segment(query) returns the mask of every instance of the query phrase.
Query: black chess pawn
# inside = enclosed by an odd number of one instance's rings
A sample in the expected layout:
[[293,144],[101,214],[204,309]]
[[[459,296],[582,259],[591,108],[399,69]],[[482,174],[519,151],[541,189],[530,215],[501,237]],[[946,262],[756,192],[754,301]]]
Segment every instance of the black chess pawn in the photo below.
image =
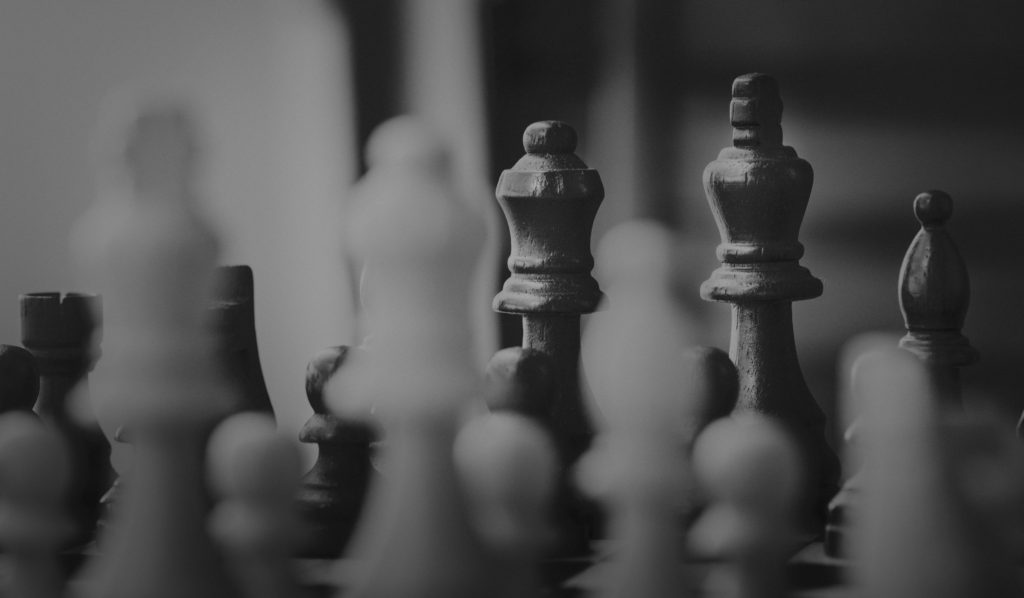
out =
[[300,548],[300,554],[307,557],[334,558],[341,554],[357,523],[371,475],[371,449],[372,431],[366,424],[344,419],[330,412],[325,405],[323,394],[324,386],[343,365],[351,349],[342,345],[321,351],[308,363],[306,375],[306,394],[314,413],[300,432],[299,441],[318,445],[318,455],[312,469],[302,478],[297,497],[300,511],[310,530],[307,540]]
[[539,422],[545,422],[552,402],[555,389],[553,368],[549,357],[544,353],[534,349],[519,347],[509,347],[496,352],[488,364],[486,374],[487,388],[485,399],[491,411],[511,410],[534,418]]
[[22,347],[4,344],[0,346],[0,413],[15,411],[31,412],[38,396],[40,384],[38,367],[32,354]]
[[100,499],[109,487],[114,476],[110,463],[110,447],[94,418],[79,415],[90,410],[87,377],[99,356],[99,340],[101,336],[101,304],[99,296],[79,293],[31,293],[20,296],[23,345],[34,355],[40,373],[39,394],[34,408],[41,419],[59,431],[70,448],[72,473],[68,495],[76,528],[72,542],[83,542],[90,539],[101,512]]
[[697,346],[688,349],[682,356],[681,366],[686,369],[688,382],[687,395],[692,397],[691,402],[693,409],[682,422],[681,441],[689,451],[701,431],[715,420],[728,416],[735,408],[739,390],[738,372],[727,353],[715,347]]

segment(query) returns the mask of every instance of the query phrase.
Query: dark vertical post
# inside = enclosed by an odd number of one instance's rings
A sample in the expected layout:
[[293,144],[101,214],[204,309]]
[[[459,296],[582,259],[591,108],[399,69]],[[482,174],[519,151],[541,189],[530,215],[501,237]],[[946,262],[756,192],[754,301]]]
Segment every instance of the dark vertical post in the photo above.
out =
[[792,321],[792,302],[821,296],[823,284],[798,263],[804,249],[797,237],[811,191],[813,172],[809,163],[798,157],[793,148],[782,145],[781,113],[782,105],[776,81],[768,75],[750,74],[736,78],[732,88],[731,117],[733,128],[733,147],[726,147],[704,172],[705,190],[722,238],[716,252],[722,264],[701,287],[702,298],[732,303],[730,354],[739,371],[740,387],[737,409],[754,411],[776,417],[786,425],[797,440],[807,467],[802,524],[807,533],[818,536],[824,523],[828,502],[838,489],[839,461],[825,439],[825,417],[806,385],[797,357]]
[[218,340],[218,351],[223,361],[228,378],[236,384],[241,394],[242,401],[237,410],[242,411],[258,411],[274,416],[273,407],[266,386],[259,355],[255,324],[253,270],[247,265],[219,266],[216,271],[216,280],[214,296],[209,309],[210,324]]

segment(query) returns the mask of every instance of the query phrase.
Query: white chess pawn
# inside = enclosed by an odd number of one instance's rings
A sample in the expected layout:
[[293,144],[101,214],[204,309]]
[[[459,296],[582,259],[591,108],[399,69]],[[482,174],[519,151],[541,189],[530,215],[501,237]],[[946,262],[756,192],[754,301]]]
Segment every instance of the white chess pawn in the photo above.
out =
[[301,539],[302,528],[294,502],[301,474],[301,457],[295,443],[277,432],[273,419],[265,414],[246,412],[232,416],[219,425],[211,437],[208,452],[210,482],[222,498],[210,517],[210,530],[225,552],[239,586],[243,587],[246,598],[297,598],[301,593],[292,570],[290,559]]
[[781,598],[786,595],[785,564],[793,548],[797,532],[797,506],[803,473],[799,454],[793,442],[779,424],[764,416],[750,413],[721,419],[709,425],[697,439],[693,453],[694,474],[711,503],[691,528],[688,543],[695,553],[722,561],[709,573],[704,595],[720,598]]
[[555,446],[549,435],[539,424],[525,416],[509,411],[475,416],[463,427],[456,439],[454,454],[462,485],[466,488],[474,518],[475,528],[496,559],[497,592],[492,598],[527,598],[541,596],[543,583],[539,576],[539,564],[547,548],[551,547],[556,537],[556,532],[551,520],[551,512],[557,484],[558,460]]
[[371,406],[384,431],[383,468],[388,474],[374,481],[348,555],[361,561],[353,579],[341,580],[349,598],[386,596],[390,598],[475,598],[489,594],[489,562],[472,527],[453,461],[453,444],[462,413],[481,392],[482,381],[472,354],[473,336],[469,327],[470,280],[483,238],[482,223],[456,198],[447,150],[427,128],[406,117],[383,123],[368,142],[370,172],[359,182],[353,202],[352,247],[365,266],[362,287],[364,326],[370,337],[365,351],[359,352],[326,389],[329,405],[344,416],[366,415]]
[[70,479],[70,461],[65,446],[59,437],[47,430],[35,416],[24,412],[11,412],[0,417],[0,547],[8,564],[6,584],[2,595],[20,598],[58,598],[63,595],[64,579],[57,557],[63,544],[73,532],[74,524],[63,503]]
[[615,228],[602,240],[598,252],[608,299],[607,311],[595,315],[583,338],[582,361],[596,404],[590,408],[600,430],[591,449],[578,464],[577,481],[583,491],[607,506],[610,539],[616,544],[613,559],[598,595],[606,598],[676,598],[687,594],[682,573],[683,549],[679,509],[690,486],[686,444],[682,437],[694,413],[693,394],[688,392],[687,368],[681,367],[682,355],[693,339],[692,324],[678,308],[671,295],[672,243],[669,231],[654,223],[632,222]]
[[[961,456],[953,454],[959,444],[948,423],[940,401],[933,396],[928,375],[920,360],[904,350],[893,348],[864,354],[855,366],[854,393],[863,405],[862,440],[856,446],[863,452],[862,490],[853,528],[853,560],[859,564],[855,571],[863,595],[881,598],[950,598],[968,596],[1021,596],[1020,583],[1004,539],[993,529],[989,514],[979,511],[987,501],[979,488],[963,488],[965,483],[977,484],[987,477],[980,470],[963,479],[958,473]],[[1011,470],[1005,475],[1018,475]]]
[[99,541],[100,555],[82,568],[78,592],[80,596],[102,598],[232,597],[237,595],[206,532],[208,494],[203,474],[205,445],[211,428],[236,402],[232,387],[221,378],[212,338],[204,324],[215,265],[216,241],[196,213],[192,178],[195,168],[195,135],[193,119],[185,108],[173,103],[151,102],[125,115],[127,126],[122,132],[121,175],[84,219],[75,236],[84,267],[101,288],[105,302],[104,358],[89,382],[100,421],[113,421],[127,429],[132,448],[131,471],[123,477],[124,496],[117,502],[112,522]]

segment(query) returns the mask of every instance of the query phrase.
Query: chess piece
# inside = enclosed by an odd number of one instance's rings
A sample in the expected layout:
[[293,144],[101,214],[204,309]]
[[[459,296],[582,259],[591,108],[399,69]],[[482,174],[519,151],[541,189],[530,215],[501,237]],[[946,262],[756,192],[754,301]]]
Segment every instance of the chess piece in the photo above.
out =
[[739,372],[740,388],[737,410],[761,413],[778,418],[791,428],[810,473],[805,479],[803,527],[809,536],[818,536],[824,523],[828,502],[838,489],[839,461],[825,439],[825,417],[803,380],[796,351],[792,315],[792,301],[815,298],[822,294],[822,284],[797,262],[805,250],[797,238],[810,193],[813,175],[810,164],[797,156],[793,148],[782,144],[781,114],[782,104],[775,79],[762,73],[739,76],[733,83],[731,109],[734,145],[721,150],[717,160],[709,164],[704,173],[704,187],[723,240],[716,250],[722,264],[700,288],[703,299],[732,303],[733,324],[729,353]]
[[678,509],[691,485],[686,446],[680,442],[680,431],[689,429],[688,419],[694,414],[693,396],[680,396],[680,389],[687,389],[687,369],[678,364],[693,335],[693,324],[676,306],[670,291],[672,264],[671,239],[667,230],[651,222],[630,222],[612,229],[601,242],[598,255],[607,280],[608,308],[594,318],[583,337],[582,362],[594,396],[593,417],[599,432],[594,444],[577,465],[577,480],[583,492],[605,504],[609,525],[609,538],[616,543],[615,555],[598,594],[601,598],[630,597],[656,598],[684,595],[682,540]]
[[340,555],[356,526],[370,479],[371,465],[370,444],[373,436],[367,424],[330,413],[324,401],[324,387],[343,365],[349,352],[359,350],[339,345],[322,351],[310,360],[306,373],[306,394],[314,413],[300,431],[299,440],[305,443],[315,443],[318,447],[317,458],[313,466],[302,479],[297,495],[300,512],[311,532],[301,547],[299,553],[306,557],[335,558]]
[[542,423],[555,397],[555,371],[551,360],[547,354],[535,349],[520,347],[509,347],[497,351],[488,364],[486,373],[487,387],[486,399],[488,407],[493,411],[511,410],[534,418]]
[[802,470],[799,453],[783,428],[769,418],[754,413],[742,413],[733,418],[724,418],[713,423],[698,437],[693,453],[693,467],[696,479],[712,502],[690,529],[689,544],[696,554],[717,559],[705,583],[704,595],[725,598],[783,598],[786,594],[786,562],[793,548],[796,536],[797,510]]
[[246,598],[297,598],[302,595],[289,561],[299,542],[302,530],[293,499],[300,478],[301,460],[297,446],[289,439],[277,433],[273,419],[264,413],[246,412],[232,416],[219,425],[210,438],[208,454],[211,484],[222,498],[209,517],[211,533],[219,542],[226,554],[238,585],[243,588]]
[[[511,253],[508,264],[511,274],[492,304],[497,312],[520,315],[523,322],[522,350],[500,351],[488,369],[525,372],[533,369],[550,370],[552,389],[538,395],[533,404],[546,394],[551,398],[546,405],[522,404],[524,414],[541,414],[540,421],[549,427],[558,448],[563,468],[566,472],[589,445],[593,432],[583,410],[579,376],[580,316],[594,311],[603,295],[590,273],[594,263],[590,250],[591,227],[604,194],[600,175],[575,155],[577,135],[569,125],[556,121],[543,121],[531,124],[522,135],[525,154],[511,169],[503,171],[495,192],[507,220],[511,237]],[[575,496],[568,480],[563,480],[557,519],[564,524],[563,553],[586,553],[596,522],[592,508]],[[542,354],[548,363],[543,365],[533,352]]]
[[89,561],[81,572],[76,595],[86,598],[190,597],[228,598],[238,596],[205,529],[209,500],[204,474],[206,441],[213,426],[237,405],[234,388],[223,379],[216,358],[215,341],[207,325],[207,308],[213,285],[217,240],[196,212],[194,187],[197,163],[194,122],[190,114],[177,104],[155,101],[130,111],[118,162],[126,167],[84,218],[75,237],[83,266],[103,292],[106,311],[104,359],[91,378],[93,398],[98,416],[125,426],[131,443],[130,471],[121,470],[125,487],[114,517],[99,539],[99,556]]
[[971,510],[980,516],[973,524],[984,530],[988,544],[998,546],[1000,558],[1008,559],[1014,563],[1024,562],[1024,491],[1024,449],[1004,413],[990,406],[978,406],[970,411],[949,413],[946,423],[949,428],[949,452],[953,458],[952,475]]
[[586,448],[592,434],[583,412],[578,370],[580,338],[580,315],[594,312],[603,294],[590,274],[594,262],[589,249],[593,221],[604,194],[599,174],[585,165],[575,154],[577,138],[572,127],[557,121],[541,121],[528,126],[523,136],[525,155],[510,169],[504,171],[497,185],[496,195],[508,222],[513,247],[508,262],[511,275],[493,302],[497,312],[521,315],[523,320],[523,347],[548,355],[556,377],[553,401],[547,408],[544,420],[552,429],[565,463],[572,463]]
[[39,370],[35,359],[29,351],[21,347],[3,344],[0,348],[0,414],[12,411],[32,411],[34,405],[39,392],[40,383],[39,376]]
[[864,355],[859,361],[854,382],[856,398],[863,403],[864,423],[859,444],[864,459],[863,478],[857,521],[852,527],[852,553],[863,595],[881,598],[949,598],[967,596],[1021,596],[1016,568],[992,533],[988,518],[968,498],[956,474],[956,444],[944,416],[948,406],[931,395],[931,383],[924,364],[906,352],[893,348]]
[[364,327],[370,337],[366,350],[352,355],[343,372],[328,384],[328,403],[341,417],[368,416],[370,407],[383,432],[383,476],[377,475],[371,485],[366,509],[347,553],[361,564],[350,579],[342,580],[346,598],[386,596],[393,598],[474,598],[491,595],[490,562],[472,526],[453,460],[453,443],[462,414],[482,389],[472,355],[473,337],[468,327],[470,286],[469,278],[483,238],[482,223],[463,207],[454,190],[448,153],[437,137],[422,125],[407,117],[390,120],[376,130],[367,146],[370,170],[355,189],[351,235],[352,247],[365,266],[362,285]]
[[58,552],[74,531],[74,522],[64,511],[64,495],[70,481],[70,463],[66,447],[60,437],[46,429],[38,419],[25,412],[11,412],[0,416],[0,547],[7,562],[4,595],[19,598],[60,598],[63,594],[64,576],[57,559]]
[[704,428],[716,420],[729,415],[735,407],[739,390],[738,372],[726,352],[714,347],[696,346],[687,348],[683,353],[681,363],[684,372],[685,388],[680,395],[691,397],[689,404],[693,409],[681,423],[681,438],[683,445],[692,450],[693,443]]
[[961,400],[959,368],[977,362],[978,354],[961,331],[963,326],[970,298],[969,280],[966,267],[956,245],[944,227],[952,214],[953,204],[949,195],[941,191],[928,191],[918,195],[914,201],[914,213],[922,228],[914,238],[905,255],[899,274],[899,303],[908,333],[900,341],[900,346],[919,357],[926,365],[934,390],[934,395],[942,401],[959,404]]
[[82,417],[81,412],[88,407],[87,377],[99,356],[98,344],[102,335],[100,320],[101,305],[99,296],[79,293],[29,293],[20,296],[22,336],[23,343],[33,354],[40,369],[40,390],[35,409],[41,418],[60,432],[68,446],[72,461],[72,478],[68,496],[77,530],[71,540],[80,544],[91,539],[101,511],[100,500],[115,478],[110,465],[110,446],[93,417]]
[[845,558],[849,556],[848,541],[849,527],[853,519],[852,513],[855,509],[859,498],[862,476],[857,445],[861,441],[860,432],[863,425],[858,402],[853,396],[853,379],[857,378],[854,369],[861,356],[872,351],[891,348],[898,345],[898,337],[890,333],[870,332],[855,336],[844,344],[838,360],[840,421],[847,427],[844,433],[844,470],[849,474],[841,489],[830,502],[823,543],[826,554],[834,558]]
[[210,304],[211,325],[219,341],[219,351],[223,359],[227,375],[239,386],[242,400],[240,410],[259,411],[273,415],[274,411],[265,383],[259,356],[255,325],[253,271],[248,265],[218,266],[216,273],[214,297]]
[[541,596],[543,583],[540,577],[540,561],[556,538],[554,525],[551,520],[551,508],[557,487],[558,457],[551,437],[536,420],[512,411],[503,411],[474,417],[460,431],[456,439],[454,453],[462,485],[466,487],[476,531],[496,560],[497,592],[492,598],[525,598]]

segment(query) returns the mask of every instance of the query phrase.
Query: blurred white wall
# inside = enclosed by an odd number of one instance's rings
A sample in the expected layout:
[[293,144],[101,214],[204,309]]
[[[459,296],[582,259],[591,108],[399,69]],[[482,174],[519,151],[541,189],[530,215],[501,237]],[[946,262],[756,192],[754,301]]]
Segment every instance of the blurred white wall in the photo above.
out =
[[83,3],[46,0],[1,0],[0,9],[0,259],[0,342],[20,344],[18,293],[48,290],[85,290],[70,266],[67,233],[96,195],[92,145],[100,103],[111,90],[140,83],[175,92],[194,103],[205,130],[205,173],[201,183],[208,217],[223,236],[223,263],[248,263],[255,270],[257,331],[265,377],[282,428],[295,432],[311,413],[302,390],[305,361],[323,346],[352,343],[351,305],[340,258],[345,198],[355,172],[346,36],[333,11],[319,0],[92,0]]

